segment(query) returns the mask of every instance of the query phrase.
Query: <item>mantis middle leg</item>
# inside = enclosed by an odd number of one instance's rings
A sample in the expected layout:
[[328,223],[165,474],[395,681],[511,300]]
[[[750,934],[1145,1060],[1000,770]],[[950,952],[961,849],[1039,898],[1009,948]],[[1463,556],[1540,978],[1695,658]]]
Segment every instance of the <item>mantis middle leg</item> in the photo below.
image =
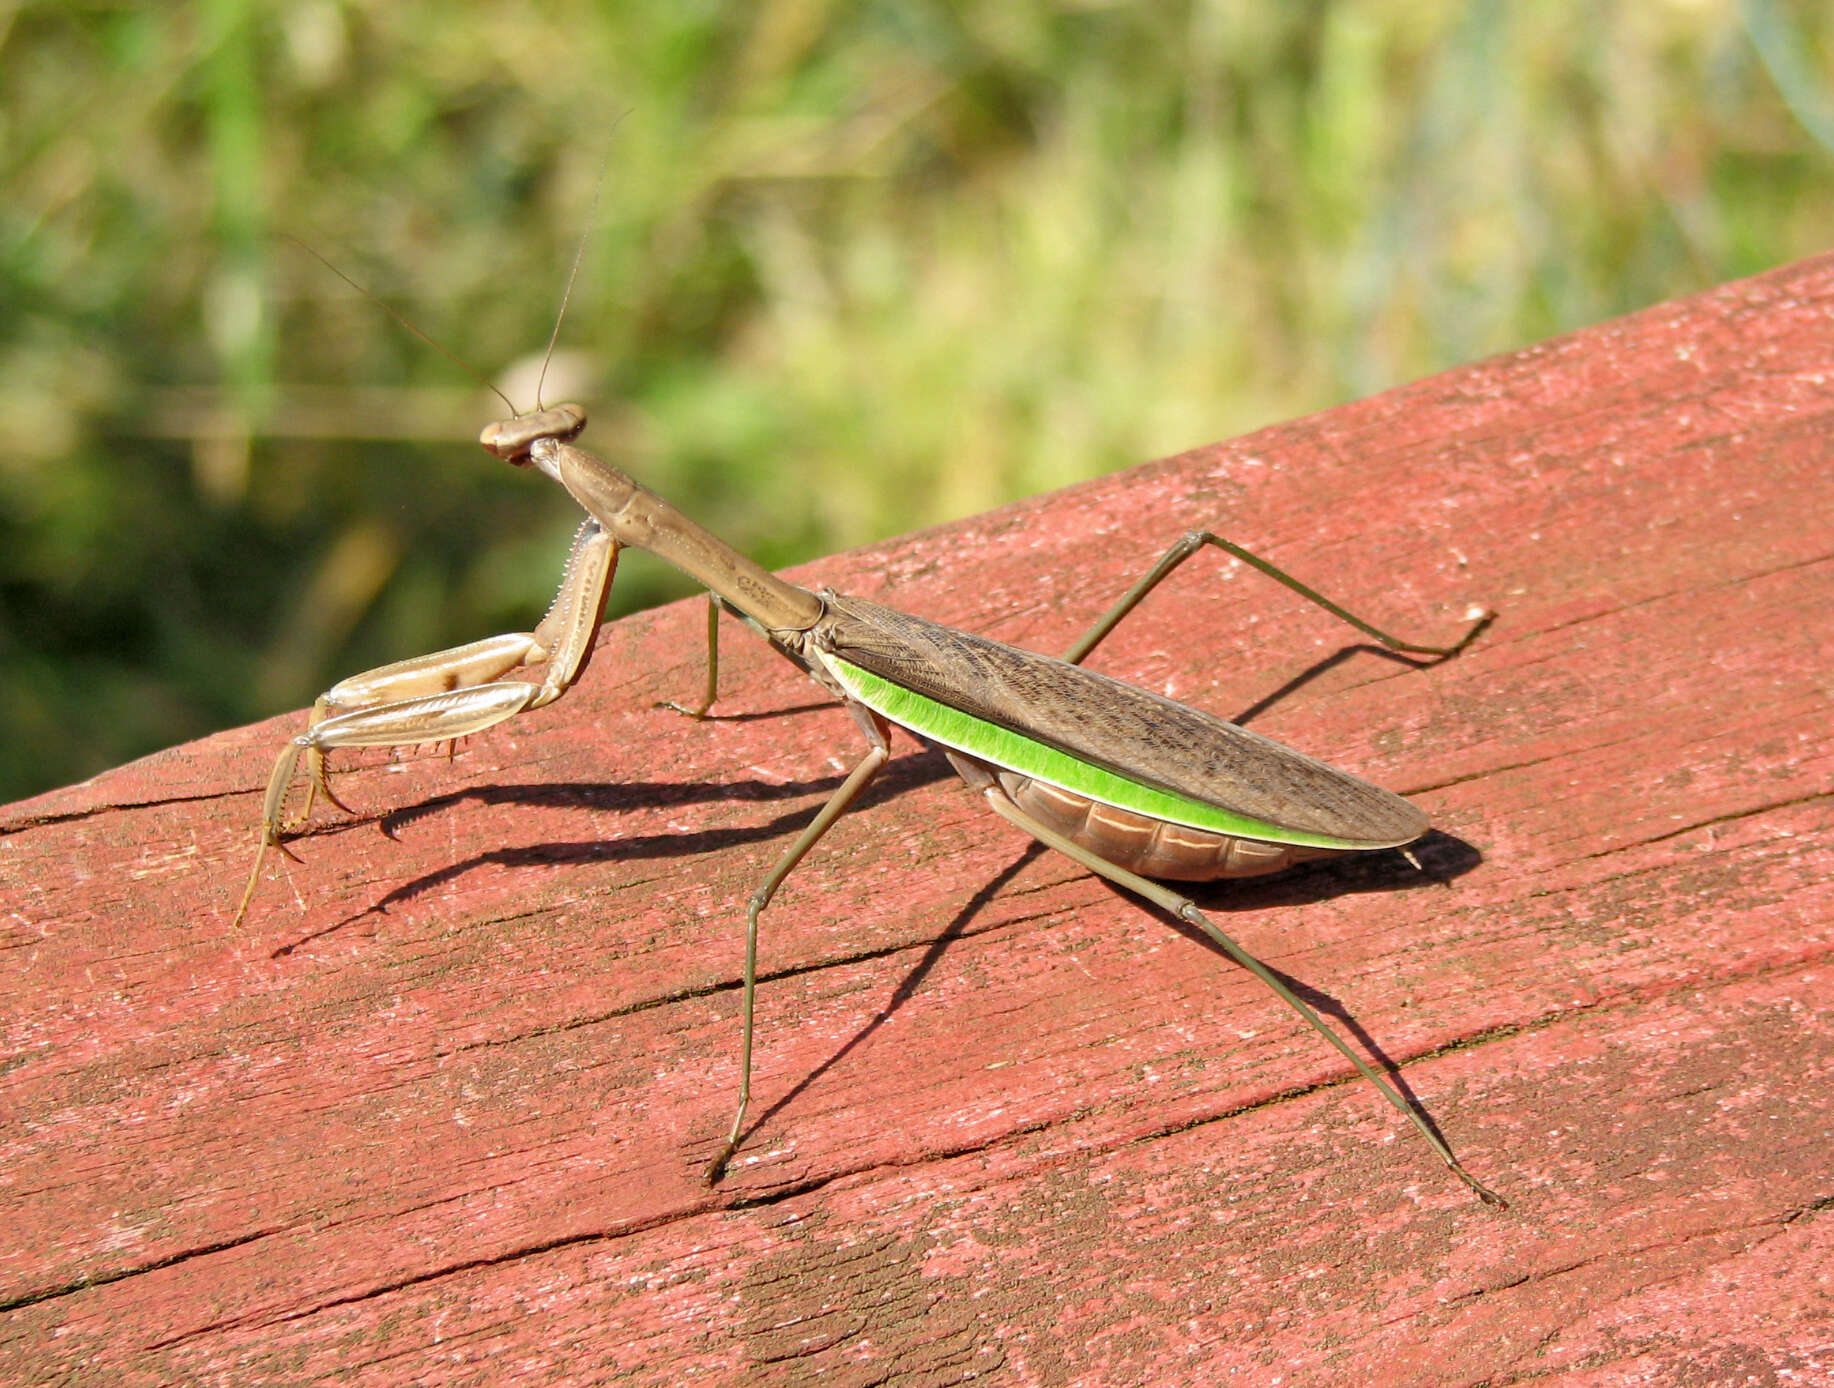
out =
[[871,745],[863,757],[786,852],[752,896],[748,906],[743,982],[740,1093],[730,1132],[705,1170],[707,1185],[717,1184],[738,1144],[749,1104],[753,1047],[758,929],[760,916],[784,880],[885,765],[890,755],[888,722],[862,705],[849,703],[849,708],[866,732]]

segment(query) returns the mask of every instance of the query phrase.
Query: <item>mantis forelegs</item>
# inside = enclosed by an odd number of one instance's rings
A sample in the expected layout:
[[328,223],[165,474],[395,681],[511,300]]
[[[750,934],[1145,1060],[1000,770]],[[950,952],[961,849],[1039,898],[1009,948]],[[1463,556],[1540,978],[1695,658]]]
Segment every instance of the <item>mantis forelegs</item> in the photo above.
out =
[[[251,901],[267,846],[280,847],[285,803],[302,753],[307,757],[311,784],[335,804],[347,809],[329,789],[323,758],[331,748],[367,746],[409,746],[467,736],[560,698],[584,669],[616,567],[619,545],[589,518],[576,535],[556,597],[534,632],[505,634],[378,667],[340,682],[316,701],[307,731],[291,739],[278,757],[265,796],[261,839],[247,887],[232,924],[239,924]],[[520,666],[545,664],[542,682],[504,681],[499,677]]]

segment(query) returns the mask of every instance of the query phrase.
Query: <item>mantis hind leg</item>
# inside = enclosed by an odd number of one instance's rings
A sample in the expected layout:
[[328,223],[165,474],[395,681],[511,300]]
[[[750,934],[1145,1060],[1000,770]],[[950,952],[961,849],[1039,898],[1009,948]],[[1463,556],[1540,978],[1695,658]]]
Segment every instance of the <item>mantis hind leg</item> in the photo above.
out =
[[1191,530],[1182,535],[1143,578],[1131,587],[1101,619],[1062,657],[1071,664],[1078,664],[1163,580],[1206,545],[1213,546],[1253,567],[1392,650],[1445,660],[1461,652],[1494,618],[1494,613],[1483,612],[1456,643],[1445,647],[1406,642],[1370,624],[1254,553],[1207,530]]
[[1412,1104],[1408,1102],[1276,975],[1212,922],[1190,899],[1114,864],[1062,836],[1013,804],[996,784],[982,789],[988,804],[997,813],[1044,844],[1204,931],[1237,963],[1251,972],[1370,1081],[1390,1104],[1411,1123],[1455,1175],[1489,1205],[1505,1209],[1506,1201],[1467,1172],[1444,1140]]

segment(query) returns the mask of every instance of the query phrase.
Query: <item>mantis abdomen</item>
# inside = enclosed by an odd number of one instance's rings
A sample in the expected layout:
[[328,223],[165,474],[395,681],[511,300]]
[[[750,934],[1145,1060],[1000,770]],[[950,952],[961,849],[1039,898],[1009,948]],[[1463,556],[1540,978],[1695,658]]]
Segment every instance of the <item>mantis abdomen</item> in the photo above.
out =
[[1106,860],[1143,876],[1167,880],[1203,881],[1254,876],[1280,871],[1297,863],[1346,851],[1295,844],[1269,842],[1187,826],[1113,806],[1016,772],[990,767],[1008,798],[1023,811]]

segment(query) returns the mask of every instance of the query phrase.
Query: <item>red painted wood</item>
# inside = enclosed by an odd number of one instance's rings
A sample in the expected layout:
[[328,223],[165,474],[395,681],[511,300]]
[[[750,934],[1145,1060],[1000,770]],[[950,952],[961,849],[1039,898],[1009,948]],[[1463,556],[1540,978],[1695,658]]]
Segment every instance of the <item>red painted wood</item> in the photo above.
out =
[[[1449,637],[1472,602],[1502,615],[1465,657],[1422,672],[1359,653],[1283,697],[1255,726],[1419,799],[1444,834],[1426,845],[1438,886],[1388,857],[1200,892],[1226,926],[1390,1057],[1469,1165],[1514,1202],[1504,1215],[1482,1208],[1349,1068],[1213,951],[986,816],[932,757],[903,744],[881,787],[792,878],[766,922],[756,1127],[720,1191],[696,1180],[730,1112],[743,900],[861,748],[848,719],[735,628],[722,719],[697,728],[654,704],[696,688],[701,608],[682,604],[609,627],[579,691],[461,751],[346,777],[359,820],[323,814],[239,934],[230,930],[270,758],[297,715],[191,744],[0,812],[5,1047],[0,1114],[0,1380],[241,1383],[345,1374],[364,1383],[794,1381],[1093,1383],[1638,1383],[1834,1379],[1829,1130],[1834,1097],[1833,873],[1834,259],[1822,258],[1249,437],[810,567],[800,575],[1006,639],[1058,650],[1184,527],[1208,523],[1409,634]],[[1199,558],[1102,649],[1099,666],[1232,714],[1353,643],[1345,630],[1254,574]]]

